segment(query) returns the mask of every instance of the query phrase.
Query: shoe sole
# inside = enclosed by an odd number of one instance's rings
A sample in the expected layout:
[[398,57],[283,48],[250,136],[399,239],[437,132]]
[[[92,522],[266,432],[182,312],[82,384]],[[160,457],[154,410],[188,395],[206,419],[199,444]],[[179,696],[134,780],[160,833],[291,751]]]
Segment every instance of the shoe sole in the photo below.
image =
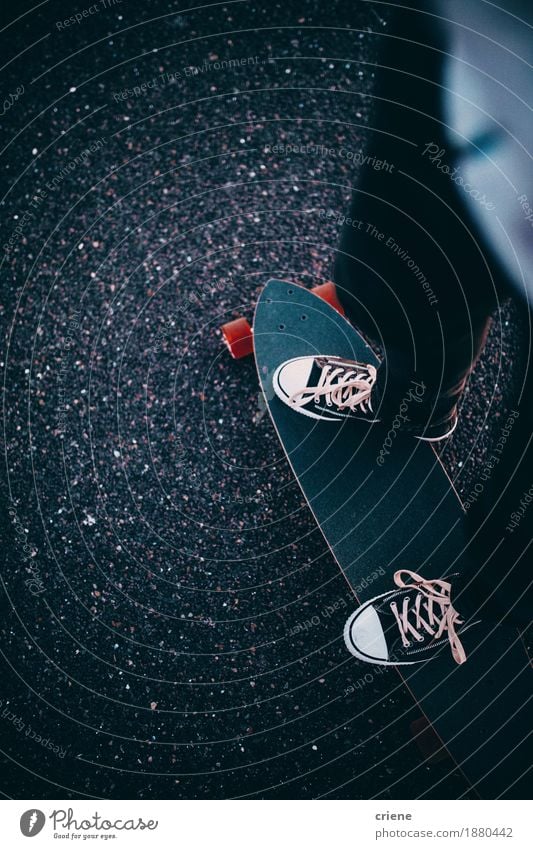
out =
[[436,443],[442,441],[452,435],[456,428],[458,423],[458,419],[457,417],[452,427],[444,434],[437,437],[414,436],[418,440],[430,443]]

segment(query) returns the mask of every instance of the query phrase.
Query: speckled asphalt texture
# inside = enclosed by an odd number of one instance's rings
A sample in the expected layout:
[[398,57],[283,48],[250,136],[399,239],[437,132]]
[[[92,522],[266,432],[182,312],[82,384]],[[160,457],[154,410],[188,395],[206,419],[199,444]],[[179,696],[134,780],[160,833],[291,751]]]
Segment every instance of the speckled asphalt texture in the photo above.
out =
[[[0,712],[1,792],[14,798],[380,798],[455,797],[470,792],[448,761],[428,763],[411,738],[410,723],[421,716],[391,671],[377,674],[346,654],[341,631],[354,602],[294,482],[267,416],[261,414],[254,362],[229,359],[218,326],[251,309],[260,287],[272,276],[312,285],[330,279],[339,232],[336,223],[318,218],[319,208],[345,209],[359,166],[323,148],[363,149],[377,35],[387,24],[367,3],[222,2],[188,11],[181,2],[106,2],[77,22],[64,23],[77,9],[55,1],[35,8],[12,2],[4,46],[3,115],[2,290],[4,405],[2,627]],[[507,382],[494,386],[520,352],[514,308],[505,304],[464,401],[460,425],[442,456],[463,494],[507,412]],[[269,145],[315,145],[315,153],[273,153]]]

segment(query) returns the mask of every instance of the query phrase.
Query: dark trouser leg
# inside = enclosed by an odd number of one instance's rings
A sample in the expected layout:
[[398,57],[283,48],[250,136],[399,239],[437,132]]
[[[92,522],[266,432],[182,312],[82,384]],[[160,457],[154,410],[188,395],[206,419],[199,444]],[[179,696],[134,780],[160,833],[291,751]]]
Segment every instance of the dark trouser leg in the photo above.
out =
[[[377,161],[385,160],[392,168],[379,170],[367,164],[361,165],[348,215],[351,221],[344,226],[337,256],[334,277],[348,315],[361,332],[381,346],[385,357],[377,379],[383,391],[384,411],[393,416],[410,380],[422,380],[428,387],[428,400],[443,414],[459,401],[466,381],[484,345],[491,314],[498,302],[498,289],[503,289],[488,247],[483,244],[462,200],[461,191],[439,165],[445,162],[453,166],[441,126],[442,114],[440,91],[431,81],[440,82],[440,55],[415,43],[439,45],[438,33],[426,31],[427,21],[403,11],[396,26],[388,32],[412,39],[407,42],[387,40],[387,52],[381,56],[381,64],[397,71],[377,71],[381,76],[366,152]],[[527,433],[533,420],[531,410],[523,413],[496,471],[468,518],[472,534],[473,566],[454,581],[454,599],[461,614],[473,617],[479,609],[482,617],[499,621],[511,612],[510,621],[523,625],[530,616],[528,597],[531,570],[523,566],[528,555],[527,529],[532,519],[526,515],[517,528],[505,529],[523,494],[533,486],[524,465],[533,452]],[[439,161],[431,161],[426,152],[430,144],[432,150],[446,150]],[[507,485],[516,468],[518,480]],[[504,574],[503,588],[493,592]],[[428,83],[411,76],[423,73]],[[533,376],[527,379],[533,398]]]
[[[532,523],[533,517],[533,366],[529,363],[522,384],[522,374],[516,381],[518,394],[512,409],[502,418],[497,442],[489,458],[491,465],[481,469],[466,498],[472,568],[464,572],[454,584],[454,598],[457,609],[466,618],[480,618],[490,622],[502,622],[523,629],[531,624],[533,617]],[[528,327],[530,319],[529,305],[522,303],[524,326]],[[514,367],[520,370],[520,363],[515,363]]]
[[[383,398],[382,418],[393,417],[408,385],[414,380],[425,384],[424,405],[433,411],[432,418],[436,421],[446,415],[459,401],[467,379],[485,344],[493,303],[490,297],[475,304],[456,303],[464,298],[449,298],[450,303],[430,304],[423,289],[415,293],[412,288],[420,286],[417,280],[405,279],[409,271],[398,265],[398,259],[383,254],[387,248],[377,248],[363,236],[344,233],[342,251],[337,261],[335,278],[341,299],[351,320],[365,336],[381,347],[384,361],[378,372],[379,395]],[[434,266],[429,266],[428,279]]]
[[[367,144],[367,163],[361,166],[348,215],[351,221],[344,226],[336,260],[334,277],[349,318],[368,337],[382,346],[385,359],[378,381],[384,392],[384,410],[392,411],[405,386],[414,377],[428,385],[427,401],[439,416],[457,404],[469,374],[483,346],[491,312],[496,302],[494,275],[457,189],[441,162],[431,161],[427,150],[446,150],[440,87],[442,42],[439,34],[428,17],[402,10],[394,19],[377,74],[380,81],[376,91]],[[440,157],[453,166],[451,154],[447,152]]]
[[[384,389],[385,408],[391,411],[411,379],[422,380],[428,387],[427,401],[444,413],[457,403],[469,374],[484,344],[491,312],[496,303],[495,287],[491,270],[477,244],[468,219],[448,181],[442,185],[442,174],[427,169],[427,164],[410,150],[403,151],[398,173],[364,172],[354,193],[348,216],[356,223],[344,226],[337,256],[334,276],[341,299],[352,322],[369,338],[381,346],[385,358],[378,381]],[[423,184],[412,184],[413,178]]]

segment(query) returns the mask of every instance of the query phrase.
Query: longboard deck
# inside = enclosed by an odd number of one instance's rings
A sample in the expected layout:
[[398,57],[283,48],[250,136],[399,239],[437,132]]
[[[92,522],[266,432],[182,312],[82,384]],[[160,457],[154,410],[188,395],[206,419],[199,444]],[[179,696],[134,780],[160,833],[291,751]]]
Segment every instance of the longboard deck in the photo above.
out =
[[[381,454],[387,434],[385,427],[352,420],[340,423],[322,422],[294,413],[273,394],[272,377],[277,365],[291,357],[313,354],[335,355],[377,365],[375,354],[353,327],[330,306],[302,287],[271,279],[260,295],[254,318],[254,350],[259,377],[271,417],[295,475],[323,534],[359,602],[391,589],[393,571],[406,567],[431,579],[460,571],[468,557],[463,508],[452,484],[431,445],[395,432],[387,444],[389,453]],[[529,740],[532,687],[531,665],[519,635],[513,628],[476,626],[463,638],[469,661],[458,667],[445,648],[437,661],[401,668],[401,677],[457,765],[481,798],[495,798],[503,794],[516,799],[526,792],[527,774],[532,762]],[[370,574],[374,577],[368,589],[363,588]]]

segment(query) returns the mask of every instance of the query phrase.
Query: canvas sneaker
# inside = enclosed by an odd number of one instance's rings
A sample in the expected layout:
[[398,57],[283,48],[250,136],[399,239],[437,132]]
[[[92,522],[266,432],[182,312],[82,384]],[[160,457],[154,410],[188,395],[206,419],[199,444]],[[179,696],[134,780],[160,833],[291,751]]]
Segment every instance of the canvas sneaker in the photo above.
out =
[[376,381],[377,371],[374,365],[345,360],[336,356],[305,356],[291,359],[283,363],[276,369],[273,379],[273,387],[276,394],[283,402],[296,411],[311,418],[332,421],[342,421],[347,418],[363,419],[370,422],[378,421],[373,408],[372,390]]
[[[438,442],[447,438],[454,432],[458,422],[457,403],[452,404],[444,398],[435,403],[429,398],[424,397],[425,387],[423,383],[413,381],[406,385],[405,397],[392,405],[393,409],[388,414],[380,415],[380,391],[376,384],[377,370],[374,365],[345,359],[332,355],[295,357],[281,364],[274,373],[273,386],[276,395],[286,404],[297,412],[315,419],[338,422],[348,418],[364,420],[370,423],[392,421],[396,415],[399,423],[398,429],[422,441]],[[395,414],[405,406],[410,415],[399,417]]]
[[450,598],[451,581],[442,579],[428,580],[409,570],[402,569],[394,574],[395,589],[377,596],[360,606],[347,621],[344,631],[344,637],[348,650],[360,660],[377,665],[409,665],[424,662],[435,657],[441,648],[448,645],[457,664],[466,662],[466,654],[459,635],[468,627],[453,606]]

